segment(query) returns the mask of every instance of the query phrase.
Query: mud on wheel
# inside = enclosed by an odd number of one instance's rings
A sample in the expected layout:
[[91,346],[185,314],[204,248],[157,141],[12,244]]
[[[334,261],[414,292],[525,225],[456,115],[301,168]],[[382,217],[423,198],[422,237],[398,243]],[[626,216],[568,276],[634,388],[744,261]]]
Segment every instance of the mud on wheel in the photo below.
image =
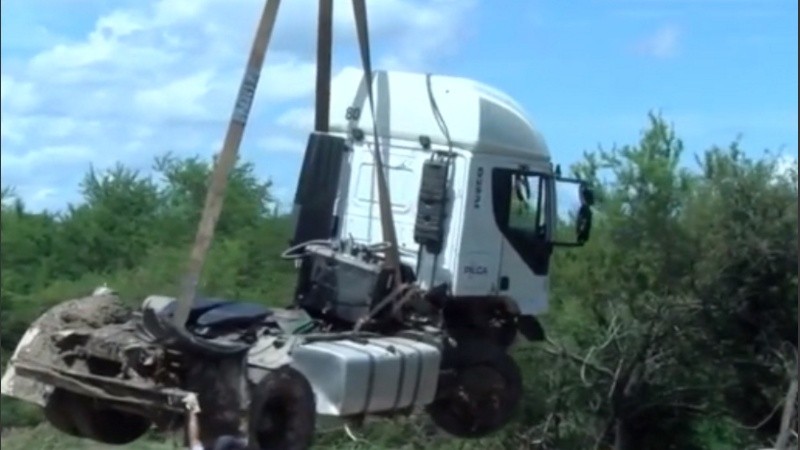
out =
[[249,440],[251,447],[260,450],[306,450],[311,447],[315,431],[316,409],[314,393],[308,380],[299,372],[291,367],[285,366],[266,375],[253,389],[253,399],[250,406],[249,429]]
[[479,342],[464,342],[447,352],[445,363],[450,373],[448,377],[441,380],[437,398],[426,410],[436,425],[449,434],[463,438],[479,438],[498,431],[512,419],[520,403],[523,387],[519,368],[515,361],[501,347]]

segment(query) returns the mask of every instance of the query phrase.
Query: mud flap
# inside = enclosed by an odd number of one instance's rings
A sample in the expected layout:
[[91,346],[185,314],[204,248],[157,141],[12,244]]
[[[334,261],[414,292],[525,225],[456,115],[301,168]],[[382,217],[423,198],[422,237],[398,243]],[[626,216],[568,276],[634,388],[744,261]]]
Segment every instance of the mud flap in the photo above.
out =
[[528,340],[532,342],[544,341],[546,337],[544,329],[539,321],[535,316],[529,315],[519,315],[517,326],[520,333]]

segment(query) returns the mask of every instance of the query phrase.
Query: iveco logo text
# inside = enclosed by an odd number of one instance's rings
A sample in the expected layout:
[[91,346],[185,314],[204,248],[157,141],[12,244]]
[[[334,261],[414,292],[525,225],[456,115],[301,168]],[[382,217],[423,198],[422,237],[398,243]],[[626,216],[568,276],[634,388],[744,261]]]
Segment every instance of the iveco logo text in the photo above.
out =
[[483,167],[478,167],[476,174],[474,204],[473,202],[474,209],[479,209],[481,200],[482,189],[483,177]]
[[464,273],[468,275],[485,275],[488,273],[488,269],[486,266],[476,265],[472,265],[468,266],[464,266]]

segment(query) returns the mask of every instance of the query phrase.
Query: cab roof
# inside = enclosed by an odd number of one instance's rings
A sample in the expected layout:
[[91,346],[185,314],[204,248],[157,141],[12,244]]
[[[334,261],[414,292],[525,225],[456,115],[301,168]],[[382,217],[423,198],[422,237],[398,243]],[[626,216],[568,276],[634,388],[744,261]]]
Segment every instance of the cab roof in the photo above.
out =
[[[414,140],[426,135],[434,144],[448,145],[447,131],[452,145],[469,152],[532,159],[549,159],[549,151],[542,135],[538,132],[521,107],[507,95],[487,85],[465,78],[398,71],[375,71],[373,81],[379,135]],[[348,66],[334,78],[331,88],[330,131],[347,133],[352,125],[359,128],[368,136],[374,135],[363,70]],[[357,123],[348,120],[347,110],[354,106],[361,110]],[[437,122],[437,108],[442,120]]]

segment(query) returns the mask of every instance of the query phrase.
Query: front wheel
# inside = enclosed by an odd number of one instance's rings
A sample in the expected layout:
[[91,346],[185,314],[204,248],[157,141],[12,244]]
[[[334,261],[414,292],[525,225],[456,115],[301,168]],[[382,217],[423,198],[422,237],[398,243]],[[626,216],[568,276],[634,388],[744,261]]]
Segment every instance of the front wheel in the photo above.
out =
[[267,374],[253,389],[253,398],[250,405],[249,438],[252,448],[263,450],[308,450],[312,445],[315,431],[316,411],[315,399],[312,387],[304,375],[290,367],[284,366]]

